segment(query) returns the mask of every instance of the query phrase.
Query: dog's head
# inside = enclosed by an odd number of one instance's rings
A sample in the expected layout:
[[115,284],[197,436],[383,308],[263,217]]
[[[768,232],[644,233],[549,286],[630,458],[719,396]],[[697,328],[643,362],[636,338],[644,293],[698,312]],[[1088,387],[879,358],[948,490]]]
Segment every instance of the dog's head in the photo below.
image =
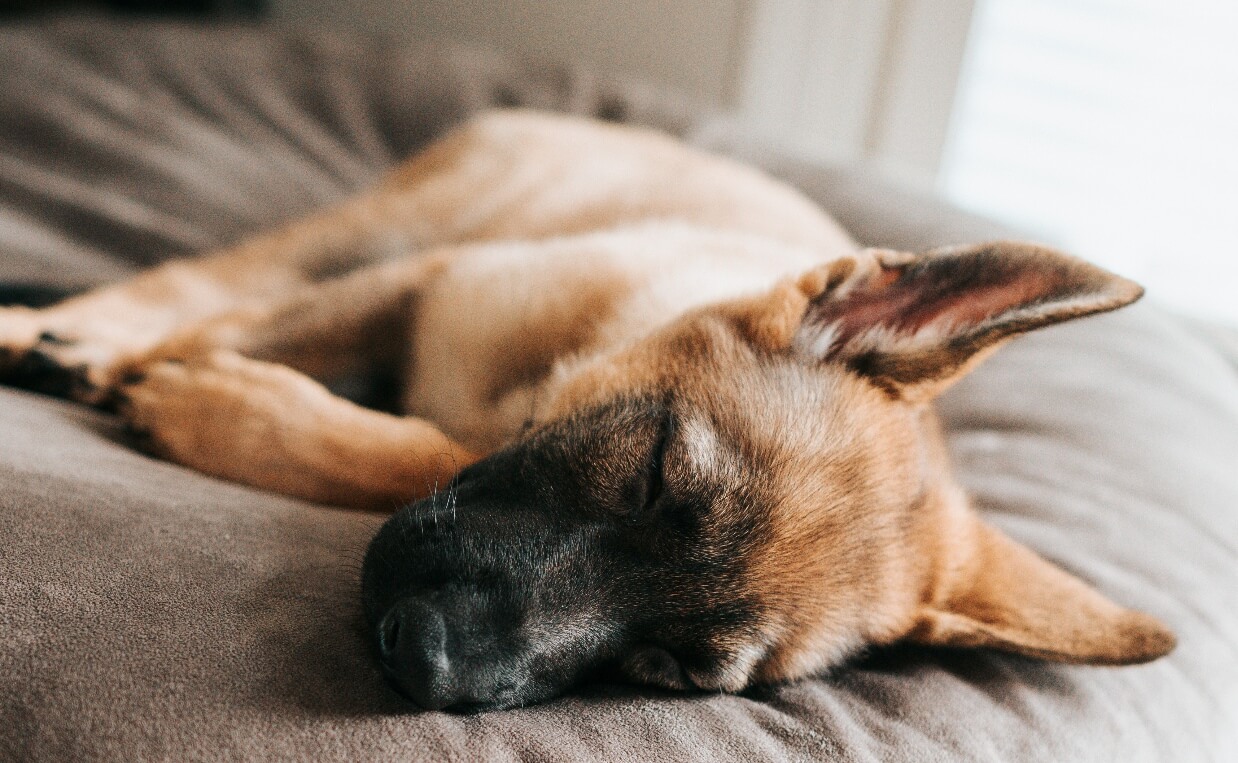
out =
[[988,647],[1062,661],[1115,664],[1147,661],[1171,650],[1175,638],[1159,621],[1117,605],[979,520],[951,477],[929,401],[1005,340],[1030,329],[1126,305],[1140,296],[1140,287],[1080,261],[1028,245],[996,244],[914,256],[880,251],[828,264],[755,297],[698,309],[646,340],[561,368],[528,434],[513,445],[462,471],[451,489],[398,512],[373,539],[363,570],[363,598],[387,674],[404,693],[426,708],[499,708],[541,701],[588,677],[606,675],[678,689],[738,690],[752,683],[786,680],[830,667],[866,645],[906,640],[949,646]]

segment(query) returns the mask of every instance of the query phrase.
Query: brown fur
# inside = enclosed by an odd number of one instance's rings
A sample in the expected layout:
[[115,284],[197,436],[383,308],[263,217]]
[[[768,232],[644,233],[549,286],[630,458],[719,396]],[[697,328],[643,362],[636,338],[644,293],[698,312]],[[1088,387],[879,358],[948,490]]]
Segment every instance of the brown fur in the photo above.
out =
[[[1000,243],[920,255],[858,251],[836,224],[796,193],[743,166],[700,154],[653,133],[515,111],[484,116],[413,158],[375,191],[308,220],[203,259],[163,266],[135,279],[41,311],[0,312],[0,342],[14,376],[36,355],[76,374],[75,397],[85,402],[120,401],[120,411],[158,454],[208,473],[316,501],[386,509],[444,486],[457,470],[537,429],[616,400],[672,398],[682,431],[666,457],[669,489],[715,495],[701,529],[718,548],[734,548],[743,586],[713,589],[706,580],[693,595],[706,602],[740,597],[757,603],[754,624],[712,634],[713,667],[687,670],[694,686],[735,690],[751,682],[789,679],[828,667],[864,646],[906,639],[955,646],[989,646],[1055,660],[1107,663],[1139,662],[1169,652],[1175,639],[1159,621],[1120,607],[981,522],[954,481],[930,400],[1010,337],[1035,327],[1122,306],[1140,296],[1138,286],[1063,255],[1025,244]],[[367,410],[333,396],[311,378],[379,363],[404,367],[404,417]],[[640,468],[647,445],[636,444],[576,465],[601,480]],[[629,661],[638,674],[658,674],[647,654]]]

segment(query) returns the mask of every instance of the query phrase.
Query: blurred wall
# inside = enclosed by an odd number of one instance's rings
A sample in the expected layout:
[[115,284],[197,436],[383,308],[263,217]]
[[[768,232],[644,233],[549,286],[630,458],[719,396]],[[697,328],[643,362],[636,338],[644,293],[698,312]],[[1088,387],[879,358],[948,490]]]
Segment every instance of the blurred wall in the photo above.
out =
[[288,24],[337,24],[371,32],[478,43],[516,54],[580,62],[686,92],[696,103],[732,110],[754,130],[791,151],[814,158],[867,162],[887,173],[927,187],[934,183],[946,136],[974,0],[269,0],[272,17]]
[[436,39],[462,40],[488,44],[513,53],[582,62],[681,89],[712,105],[733,106],[735,70],[739,66],[745,0],[432,0],[269,0],[273,17],[291,23],[330,21],[358,29]]

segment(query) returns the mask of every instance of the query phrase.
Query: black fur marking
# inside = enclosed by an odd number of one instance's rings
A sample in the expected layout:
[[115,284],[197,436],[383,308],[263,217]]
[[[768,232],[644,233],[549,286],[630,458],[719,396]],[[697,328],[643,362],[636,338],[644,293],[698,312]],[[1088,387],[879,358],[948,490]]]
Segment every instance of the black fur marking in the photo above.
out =
[[65,367],[51,353],[35,348],[20,358],[6,380],[7,384],[57,397],[70,398],[88,394],[94,390],[94,385],[87,380],[87,367],[83,365]]
[[81,291],[80,289],[43,285],[16,283],[0,284],[0,306],[23,306],[37,308],[49,306]]
[[127,443],[135,450],[146,453],[156,453],[156,442],[148,429],[136,425],[130,422],[124,424],[122,432]]
[[65,338],[52,332],[44,331],[38,337],[38,342],[50,345],[57,345],[61,346],[74,344],[75,340]]

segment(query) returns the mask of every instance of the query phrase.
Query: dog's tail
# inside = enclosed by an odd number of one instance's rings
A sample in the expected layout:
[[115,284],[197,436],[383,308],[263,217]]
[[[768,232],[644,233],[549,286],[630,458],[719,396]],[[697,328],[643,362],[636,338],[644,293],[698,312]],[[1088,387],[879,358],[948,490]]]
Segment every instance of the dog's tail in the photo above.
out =
[[0,306],[10,306],[43,307],[53,304],[83,291],[79,288],[27,283],[0,283]]

